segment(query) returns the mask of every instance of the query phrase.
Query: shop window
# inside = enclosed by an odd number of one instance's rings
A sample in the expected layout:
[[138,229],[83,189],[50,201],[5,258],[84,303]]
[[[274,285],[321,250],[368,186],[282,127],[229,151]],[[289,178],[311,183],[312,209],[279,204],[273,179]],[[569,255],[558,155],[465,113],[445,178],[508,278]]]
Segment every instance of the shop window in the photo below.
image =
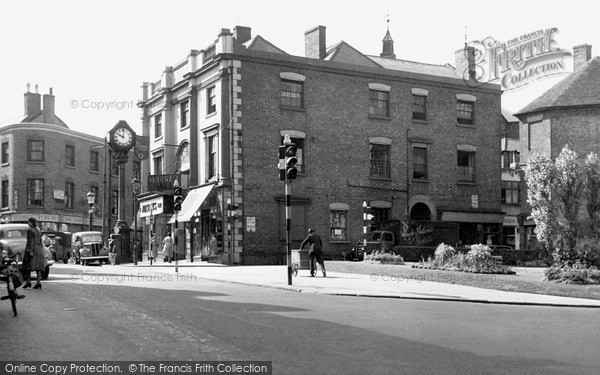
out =
[[347,219],[348,215],[348,210],[330,210],[330,241],[348,241],[348,231],[347,227],[348,223]]

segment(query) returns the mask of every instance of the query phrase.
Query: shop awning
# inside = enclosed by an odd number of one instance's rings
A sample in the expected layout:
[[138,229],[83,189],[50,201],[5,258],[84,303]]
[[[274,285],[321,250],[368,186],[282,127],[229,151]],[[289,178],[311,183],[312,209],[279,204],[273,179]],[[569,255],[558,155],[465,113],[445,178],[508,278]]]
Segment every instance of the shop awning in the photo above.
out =
[[450,211],[443,211],[441,221],[460,222],[485,223],[504,223],[504,213],[496,212],[472,212]]
[[[195,212],[199,209],[201,205],[209,195],[214,185],[215,184],[210,184],[191,190],[189,190],[187,195],[183,201],[181,211],[178,213],[177,220],[182,222],[189,221],[193,216]],[[175,223],[175,214],[169,219],[168,223]]]

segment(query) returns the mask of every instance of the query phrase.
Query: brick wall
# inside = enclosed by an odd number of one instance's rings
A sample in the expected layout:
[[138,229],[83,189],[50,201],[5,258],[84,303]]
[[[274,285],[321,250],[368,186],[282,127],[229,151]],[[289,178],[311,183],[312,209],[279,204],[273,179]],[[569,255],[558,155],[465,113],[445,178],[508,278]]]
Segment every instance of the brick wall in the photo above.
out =
[[[280,130],[290,129],[306,133],[305,150],[306,173],[292,183],[292,196],[307,200],[308,226],[315,227],[322,236],[327,250],[335,256],[351,247],[362,234],[362,202],[377,200],[392,202],[392,219],[402,219],[406,217],[407,127],[410,141],[429,144],[429,183],[410,182],[410,196],[420,194],[431,198],[436,206],[448,209],[471,209],[471,194],[479,195],[479,209],[500,210],[500,142],[502,122],[499,93],[457,86],[366,74],[358,74],[299,66],[282,66],[244,60],[241,69],[243,115],[244,216],[256,217],[256,233],[244,233],[244,253],[256,250],[282,251],[284,244],[279,239],[280,212],[275,197],[284,195],[284,189],[277,177],[277,148],[280,144]],[[369,178],[369,137],[383,137],[391,139],[391,178],[388,182]],[[292,72],[304,75],[305,110],[280,109],[280,72]],[[349,204],[349,243],[329,244],[329,205],[332,201]],[[476,147],[476,184],[456,184],[457,144],[468,144]],[[369,118],[369,83],[381,83],[390,86],[390,118]],[[458,126],[456,119],[456,94],[476,95],[475,123],[473,127]],[[428,90],[428,123],[412,121],[412,87]]]

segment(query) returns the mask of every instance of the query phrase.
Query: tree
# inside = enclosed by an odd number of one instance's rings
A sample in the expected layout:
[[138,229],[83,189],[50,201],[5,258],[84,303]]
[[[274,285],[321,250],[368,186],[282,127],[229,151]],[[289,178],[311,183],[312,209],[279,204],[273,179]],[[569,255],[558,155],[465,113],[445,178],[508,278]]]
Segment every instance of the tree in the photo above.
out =
[[576,260],[575,248],[579,231],[579,226],[578,215],[581,205],[581,199],[584,182],[584,176],[581,165],[577,162],[577,153],[572,151],[567,144],[556,159],[555,164],[554,182],[552,191],[557,201],[558,215],[558,223],[560,230],[560,247],[554,250],[554,258],[561,263],[570,263]]
[[572,264],[576,259],[576,253],[575,248],[579,231],[578,215],[581,205],[581,198],[584,185],[584,176],[583,169],[577,160],[577,154],[566,145],[554,162],[545,156],[534,155],[525,171],[525,177],[528,187],[528,201],[532,209],[531,215],[536,224],[536,234],[539,241],[552,253],[555,263],[562,264]]
[[600,160],[596,153],[591,153],[586,157],[585,164],[585,185],[584,196],[587,202],[586,206],[589,218],[590,218],[590,229],[593,233],[597,233],[600,229]]
[[552,185],[554,177],[554,165],[550,159],[540,155],[534,155],[530,160],[528,165],[525,170],[525,178],[528,188],[527,192],[528,202],[531,207],[531,216],[536,224],[536,237],[546,248],[550,252],[554,251],[555,230],[556,224],[555,208],[551,199]]

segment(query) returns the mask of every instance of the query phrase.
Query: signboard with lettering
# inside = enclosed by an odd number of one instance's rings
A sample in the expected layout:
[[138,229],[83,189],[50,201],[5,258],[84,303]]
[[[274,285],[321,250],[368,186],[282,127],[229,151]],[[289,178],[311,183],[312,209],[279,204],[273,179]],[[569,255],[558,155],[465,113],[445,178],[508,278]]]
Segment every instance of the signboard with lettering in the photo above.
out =
[[141,161],[145,160],[149,158],[149,136],[136,135],[136,142],[133,149],[134,153],[134,160]]
[[155,215],[162,214],[164,211],[164,202],[163,197],[156,198],[140,202],[140,217],[144,218],[145,217],[149,217]]
[[[165,175],[148,175],[148,190],[154,192],[172,192],[174,189],[173,182],[178,179],[179,175],[175,174],[167,174]],[[180,187],[181,185],[181,181],[179,181]]]

